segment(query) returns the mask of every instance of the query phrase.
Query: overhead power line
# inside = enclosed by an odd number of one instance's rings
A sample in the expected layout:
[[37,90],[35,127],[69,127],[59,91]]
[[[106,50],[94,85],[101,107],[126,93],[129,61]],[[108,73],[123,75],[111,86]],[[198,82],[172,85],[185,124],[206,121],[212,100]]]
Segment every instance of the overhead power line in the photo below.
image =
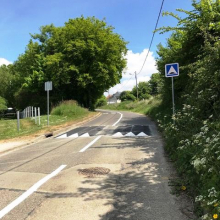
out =
[[[143,64],[140,70],[137,74],[137,75],[140,74],[145,64],[151,48],[154,38],[155,34],[155,32],[157,28],[161,14],[164,3],[165,0],[162,0],[161,6],[160,9],[156,23],[153,33],[149,48],[148,52],[146,56]],[[130,77],[123,87],[121,88],[125,87],[125,85],[127,85],[129,81],[130,81],[132,77]]]
[[164,0],[162,0],[162,1],[160,9],[157,20],[154,30],[150,44],[148,52],[146,56],[143,64],[140,70],[137,74],[137,75],[140,74],[143,69],[143,68],[145,64],[151,48],[154,38],[155,34],[155,32],[157,28],[159,21],[163,6],[164,2]]

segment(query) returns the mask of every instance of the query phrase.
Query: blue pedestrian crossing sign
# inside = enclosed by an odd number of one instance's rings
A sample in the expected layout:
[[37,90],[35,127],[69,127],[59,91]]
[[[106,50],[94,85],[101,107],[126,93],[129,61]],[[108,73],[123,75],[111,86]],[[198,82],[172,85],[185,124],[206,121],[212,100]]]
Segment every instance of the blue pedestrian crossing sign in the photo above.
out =
[[166,64],[165,67],[165,76],[168,77],[174,77],[179,76],[179,63],[174,63],[170,64]]

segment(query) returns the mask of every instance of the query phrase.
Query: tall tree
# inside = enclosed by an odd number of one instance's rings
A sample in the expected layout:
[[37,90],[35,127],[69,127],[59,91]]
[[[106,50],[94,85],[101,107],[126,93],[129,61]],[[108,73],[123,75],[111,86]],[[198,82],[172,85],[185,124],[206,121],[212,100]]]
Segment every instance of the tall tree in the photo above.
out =
[[0,66],[0,80],[1,84],[0,89],[0,96],[4,98],[10,106],[14,106],[14,92],[16,89],[14,85],[14,79],[15,79],[13,75],[11,70],[13,66],[11,64],[7,66],[5,65]]
[[62,27],[56,27],[52,25],[45,26],[41,28],[41,33],[32,35],[32,40],[30,41],[24,54],[20,56],[16,64],[16,70],[21,75],[22,88],[19,93],[22,94],[23,91],[35,93],[42,93],[44,81],[51,80],[53,83],[53,95],[56,101],[63,99],[75,99],[80,103],[87,107],[92,107],[96,101],[105,91],[119,82],[122,76],[122,72],[126,65],[126,60],[124,56],[127,52],[126,43],[122,37],[114,32],[114,28],[106,24],[105,20],[99,20],[93,17],[89,18],[79,17],[81,18],[71,19]]

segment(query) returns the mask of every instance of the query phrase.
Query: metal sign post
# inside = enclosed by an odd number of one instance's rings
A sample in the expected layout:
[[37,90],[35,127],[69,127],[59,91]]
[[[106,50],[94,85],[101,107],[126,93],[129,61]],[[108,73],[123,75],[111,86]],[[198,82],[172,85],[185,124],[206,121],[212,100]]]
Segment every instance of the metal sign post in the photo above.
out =
[[179,76],[179,64],[177,63],[174,63],[170,64],[166,64],[165,67],[165,76],[167,77],[171,77],[172,79],[172,100],[173,106],[172,104],[173,108],[172,106],[173,111],[173,115],[175,114],[175,110],[174,95],[174,82],[173,77]]
[[52,90],[52,82],[50,81],[46,82],[45,83],[45,91],[47,91],[47,126],[49,126],[49,91]]
[[173,116],[175,113],[175,109],[174,96],[174,81],[172,76],[172,96],[173,110]]

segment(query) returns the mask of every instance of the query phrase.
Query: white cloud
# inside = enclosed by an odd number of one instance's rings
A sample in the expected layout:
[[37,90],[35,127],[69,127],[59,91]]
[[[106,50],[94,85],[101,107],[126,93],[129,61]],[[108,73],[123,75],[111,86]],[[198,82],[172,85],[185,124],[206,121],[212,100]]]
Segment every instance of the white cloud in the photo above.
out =
[[6,65],[12,64],[13,63],[9,61],[4,58],[0,58],[0,66],[5,64]]
[[[136,70],[137,74],[137,80],[138,82],[149,81],[150,78],[152,74],[157,72],[156,63],[155,59],[153,56],[153,52],[149,52],[149,54],[145,64],[141,72],[140,71],[145,59],[148,52],[148,49],[144,49],[143,52],[139,53],[133,53],[130,49],[128,52],[126,56],[127,62],[127,66],[124,71],[121,81],[121,83],[111,88],[110,87],[109,94],[115,94],[118,90],[119,92],[127,90],[131,91],[132,89],[136,84],[135,75],[134,73]],[[107,97],[108,93],[105,93]]]

